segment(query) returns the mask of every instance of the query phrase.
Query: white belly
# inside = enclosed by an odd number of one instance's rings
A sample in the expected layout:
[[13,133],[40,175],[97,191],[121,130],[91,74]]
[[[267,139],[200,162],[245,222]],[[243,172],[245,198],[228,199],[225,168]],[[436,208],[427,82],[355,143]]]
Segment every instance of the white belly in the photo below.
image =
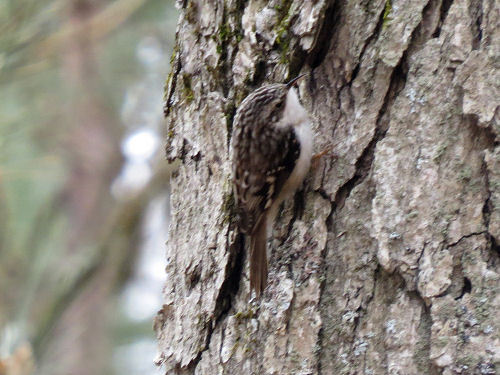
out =
[[[281,203],[295,193],[302,183],[309,170],[311,162],[313,145],[313,137],[310,119],[305,110],[300,103],[294,88],[291,88],[288,93],[286,106],[284,110],[283,117],[281,122],[282,126],[289,126],[298,123],[298,125],[293,126],[296,135],[301,147],[299,157],[296,162],[294,169],[285,183],[278,197],[271,207],[268,223],[269,227],[272,227],[275,216]],[[271,233],[270,228],[267,233]]]

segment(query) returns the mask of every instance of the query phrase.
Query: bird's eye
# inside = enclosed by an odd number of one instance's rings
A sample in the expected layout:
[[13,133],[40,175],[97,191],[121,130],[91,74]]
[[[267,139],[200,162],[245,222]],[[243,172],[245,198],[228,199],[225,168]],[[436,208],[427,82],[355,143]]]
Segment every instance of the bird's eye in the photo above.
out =
[[281,101],[277,103],[277,108],[282,108],[283,106],[283,101]]

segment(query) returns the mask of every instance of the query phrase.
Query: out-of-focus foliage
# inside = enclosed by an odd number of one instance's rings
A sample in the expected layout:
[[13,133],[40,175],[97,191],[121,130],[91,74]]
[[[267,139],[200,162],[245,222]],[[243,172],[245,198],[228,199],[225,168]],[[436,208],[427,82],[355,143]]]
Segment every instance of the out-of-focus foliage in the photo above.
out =
[[[145,37],[153,38],[160,46],[165,71],[174,36],[176,15],[172,3],[159,0],[1,0],[0,5],[0,374],[9,373],[1,367],[1,359],[14,358],[18,349],[33,346],[35,366],[43,359],[43,350],[55,337],[52,330],[66,310],[104,265],[115,262],[119,275],[105,279],[114,284],[109,287],[114,291],[127,279],[130,263],[135,258],[131,244],[136,247],[142,211],[152,197],[147,187],[126,199],[118,199],[111,194],[111,183],[121,169],[120,141],[138,125],[121,122],[126,90],[152,73],[137,57],[138,46]],[[80,189],[79,168],[84,168],[82,173],[98,180],[89,198],[82,195],[81,202],[92,201],[100,211],[93,228],[91,219],[84,217],[81,231],[75,231],[80,200],[70,196],[76,187]],[[111,154],[116,156],[92,159],[93,140],[98,155],[100,133],[85,133],[99,122],[105,124],[104,134],[116,141],[116,150],[110,146]],[[126,333],[117,335],[123,344],[123,337],[134,337],[146,325],[143,321],[135,327],[127,326],[126,319],[118,324]],[[78,6],[91,8],[90,16],[78,20]],[[81,35],[86,35],[82,47],[75,53],[75,43]],[[71,233],[82,234],[77,240],[69,238]],[[161,85],[163,72],[156,71]],[[109,310],[116,306],[111,298]],[[106,167],[100,162],[110,162]]]

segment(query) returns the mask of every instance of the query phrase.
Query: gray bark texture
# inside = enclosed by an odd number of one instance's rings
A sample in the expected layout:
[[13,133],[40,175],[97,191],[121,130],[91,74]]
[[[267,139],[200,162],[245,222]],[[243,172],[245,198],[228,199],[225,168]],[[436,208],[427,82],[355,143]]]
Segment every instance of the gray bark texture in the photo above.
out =
[[[154,323],[161,351],[157,362],[170,374],[500,374],[500,2],[494,0],[196,1],[182,1],[176,46],[166,92],[167,158],[181,163],[172,177],[172,219],[167,251],[165,302]],[[243,240],[236,227],[231,183],[230,138],[235,108],[250,91],[266,83],[285,81],[301,73],[310,73],[299,85],[300,98],[314,120],[315,152],[330,151],[310,173],[301,191],[284,205],[274,227],[268,287],[260,300],[249,301],[248,260]]]

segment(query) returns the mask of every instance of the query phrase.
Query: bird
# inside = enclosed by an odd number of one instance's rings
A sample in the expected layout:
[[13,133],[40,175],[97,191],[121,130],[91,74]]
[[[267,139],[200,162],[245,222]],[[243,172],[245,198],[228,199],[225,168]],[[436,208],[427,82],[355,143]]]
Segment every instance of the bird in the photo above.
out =
[[280,205],[283,201],[293,195],[302,183],[310,169],[313,145],[313,138],[310,116],[300,102],[296,89],[297,81],[305,75],[301,75],[286,83],[277,83],[265,85],[255,90],[242,101],[235,114],[232,133],[232,169],[233,189],[238,217],[238,226],[241,232],[249,237],[249,265],[250,287],[259,297],[266,287],[268,274],[267,249],[267,239],[272,230],[273,224]]

